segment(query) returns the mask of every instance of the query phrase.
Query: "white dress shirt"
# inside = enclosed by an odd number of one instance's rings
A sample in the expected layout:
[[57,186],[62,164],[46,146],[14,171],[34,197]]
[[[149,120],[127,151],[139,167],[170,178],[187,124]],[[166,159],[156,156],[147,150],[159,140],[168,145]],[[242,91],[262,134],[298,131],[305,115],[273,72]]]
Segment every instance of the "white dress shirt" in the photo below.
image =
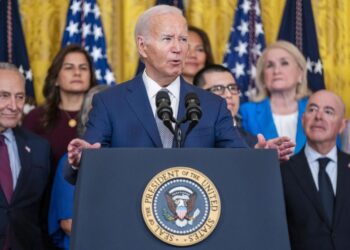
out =
[[154,116],[156,117],[156,104],[155,102],[157,93],[162,89],[166,89],[168,90],[171,102],[171,107],[173,111],[173,115],[176,119],[177,118],[179,102],[180,88],[180,78],[179,76],[171,83],[166,87],[162,87],[147,75],[145,71],[144,71],[142,76],[145,86],[149,101],[151,105]]
[[326,155],[322,155],[316,151],[312,148],[306,143],[305,148],[305,153],[314,181],[316,185],[317,190],[319,190],[318,180],[319,164],[317,160],[318,158],[327,157],[331,159],[326,168],[326,171],[329,176],[332,186],[335,195],[336,194],[337,178],[337,149],[335,145],[332,150]]

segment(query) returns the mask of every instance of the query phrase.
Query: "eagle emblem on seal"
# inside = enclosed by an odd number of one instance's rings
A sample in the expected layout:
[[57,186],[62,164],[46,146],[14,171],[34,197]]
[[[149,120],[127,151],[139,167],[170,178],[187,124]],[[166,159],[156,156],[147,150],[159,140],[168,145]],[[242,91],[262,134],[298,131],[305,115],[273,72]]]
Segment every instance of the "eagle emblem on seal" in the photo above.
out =
[[187,224],[192,225],[197,216],[200,214],[200,210],[198,208],[193,212],[195,205],[197,196],[195,192],[189,188],[184,186],[179,186],[168,190],[165,194],[166,202],[167,200],[168,209],[164,208],[163,213],[164,218],[168,221],[174,222],[177,226],[182,228],[186,226]]

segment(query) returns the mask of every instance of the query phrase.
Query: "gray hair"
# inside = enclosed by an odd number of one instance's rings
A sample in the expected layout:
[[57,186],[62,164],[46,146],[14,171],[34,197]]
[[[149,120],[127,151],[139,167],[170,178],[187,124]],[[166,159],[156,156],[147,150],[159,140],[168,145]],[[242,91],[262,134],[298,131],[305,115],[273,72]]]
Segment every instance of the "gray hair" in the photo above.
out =
[[86,94],[84,98],[80,113],[79,112],[78,119],[78,125],[77,130],[78,136],[82,136],[84,133],[86,129],[86,124],[88,120],[88,116],[90,111],[92,107],[92,100],[94,95],[102,91],[106,90],[109,86],[110,85],[97,85],[93,87],[86,93]]
[[0,70],[9,70],[14,72],[18,74],[18,75],[23,81],[24,84],[25,82],[25,78],[21,72],[19,70],[16,65],[6,62],[0,62]]
[[166,14],[175,14],[183,16],[183,15],[182,11],[178,8],[173,6],[167,5],[157,5],[155,6],[150,8],[145,11],[138,19],[137,24],[136,22],[135,33],[134,33],[136,44],[137,42],[138,36],[142,36],[147,37],[147,36],[150,32],[150,22],[153,16],[156,16]]

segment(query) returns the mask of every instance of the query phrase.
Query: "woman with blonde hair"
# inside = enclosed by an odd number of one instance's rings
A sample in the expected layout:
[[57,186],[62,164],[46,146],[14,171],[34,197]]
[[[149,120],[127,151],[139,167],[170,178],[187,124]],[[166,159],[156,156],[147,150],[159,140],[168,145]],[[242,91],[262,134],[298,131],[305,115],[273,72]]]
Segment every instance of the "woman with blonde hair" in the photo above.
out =
[[310,93],[307,86],[307,66],[305,58],[299,50],[292,44],[286,41],[277,41],[266,48],[263,52],[257,63],[256,76],[256,85],[257,91],[251,98],[252,102],[244,103],[239,110],[242,117],[242,127],[247,131],[256,135],[260,133],[264,135],[266,139],[269,139],[281,136],[287,136],[296,143],[295,154],[304,146],[306,139],[301,123],[301,119],[306,107],[307,97]]

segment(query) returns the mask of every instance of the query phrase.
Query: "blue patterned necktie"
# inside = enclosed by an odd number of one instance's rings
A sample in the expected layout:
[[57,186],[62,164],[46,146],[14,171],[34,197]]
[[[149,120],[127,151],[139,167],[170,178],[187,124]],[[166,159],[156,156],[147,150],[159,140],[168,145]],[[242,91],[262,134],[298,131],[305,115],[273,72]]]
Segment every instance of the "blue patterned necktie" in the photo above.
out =
[[[159,118],[158,117],[157,113],[156,111],[155,118],[156,122],[160,136],[162,142],[163,148],[172,148],[172,147],[174,136],[168,128],[164,125],[163,121]],[[166,89],[164,88],[159,91],[164,91],[168,93],[170,92]]]
[[326,157],[317,159],[319,163],[319,171],[318,175],[319,191],[320,197],[324,213],[326,217],[326,219],[330,227],[332,224],[333,215],[334,201],[334,193],[331,182],[329,176],[326,171],[326,167],[330,160],[329,158]]

